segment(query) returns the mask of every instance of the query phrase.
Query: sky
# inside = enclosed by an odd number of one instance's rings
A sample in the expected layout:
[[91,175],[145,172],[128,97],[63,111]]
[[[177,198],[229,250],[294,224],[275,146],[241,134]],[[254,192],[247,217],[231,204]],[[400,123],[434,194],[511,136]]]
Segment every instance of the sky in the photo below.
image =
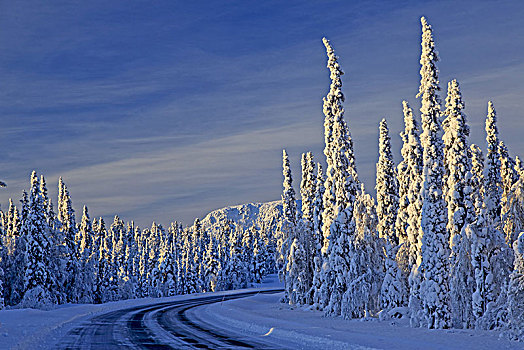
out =
[[110,223],[115,213],[126,221],[133,220],[144,228],[155,221],[166,226],[176,219],[186,225],[214,209],[230,205],[278,200],[282,190],[282,148],[289,152],[297,192],[300,181],[300,153],[312,150],[318,162],[324,162],[322,99],[330,88],[322,37],[330,39],[344,71],[345,116],[354,140],[358,173],[367,190],[374,193],[375,166],[378,156],[378,122],[385,117],[390,127],[396,163],[400,158],[400,132],[403,127],[401,100],[406,99],[418,111],[418,99],[421,16],[426,16],[432,26],[439,56],[441,95],[444,99],[448,80],[457,78],[461,86],[473,142],[485,149],[484,124],[488,100],[493,100],[498,115],[500,134],[513,156],[524,150],[522,100],[524,96],[524,4],[515,1],[100,1],[0,1],[0,178],[9,185],[0,191],[0,203],[5,210],[11,197],[18,204],[23,189],[28,189],[31,170],[44,175],[56,205],[58,176],[62,176],[71,194],[79,222],[83,204],[88,206],[91,217],[102,216]]

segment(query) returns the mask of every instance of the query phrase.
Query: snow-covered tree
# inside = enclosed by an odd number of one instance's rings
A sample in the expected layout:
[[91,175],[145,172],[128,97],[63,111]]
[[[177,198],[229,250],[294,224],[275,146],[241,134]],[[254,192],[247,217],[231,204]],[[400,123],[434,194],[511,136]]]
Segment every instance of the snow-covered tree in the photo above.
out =
[[487,143],[486,164],[484,171],[484,204],[486,224],[493,226],[493,228],[498,229],[500,225],[502,187],[501,168],[499,148],[499,142],[496,112],[493,105],[492,101],[488,101],[488,114],[486,118],[486,139]]
[[407,294],[405,282],[400,269],[397,263],[396,256],[401,245],[393,246],[387,241],[383,248],[385,257],[385,273],[381,288],[381,299],[384,316],[381,317],[394,317],[403,315],[398,308],[407,305]]
[[379,128],[379,158],[376,167],[376,176],[377,210],[378,223],[377,230],[380,237],[388,241],[390,245],[395,246],[399,243],[398,237],[395,231],[395,225],[399,206],[398,189],[398,185],[391,148],[391,141],[387,124],[386,119],[382,119]]
[[421,82],[418,95],[421,99],[422,134],[421,141],[423,148],[423,180],[421,221],[422,235],[421,255],[422,259],[419,269],[423,277],[421,286],[422,314],[428,328],[450,328],[449,290],[448,279],[449,238],[446,227],[446,204],[442,193],[444,169],[440,119],[441,115],[439,98],[437,94],[439,90],[438,70],[436,66],[438,58],[433,39],[432,28],[422,16],[422,52],[420,61],[421,65]]
[[93,231],[92,226],[88,212],[88,208],[84,205],[81,223],[79,229],[79,234],[81,238],[79,249],[79,276],[76,281],[75,293],[77,294],[77,300],[82,303],[93,303],[93,293],[95,290],[96,281],[95,266],[98,251],[93,252]]
[[24,249],[20,248],[23,246],[22,241],[23,239],[20,235],[20,228],[19,213],[17,208],[13,203],[12,199],[9,199],[9,207],[7,212],[3,216],[4,239],[2,243],[3,249],[3,255],[4,277],[5,281],[9,281],[9,283],[4,283],[4,298],[6,306],[15,304],[19,301],[20,297],[21,288],[23,284],[23,263]]
[[206,286],[206,290],[214,292],[216,289],[219,273],[221,269],[220,262],[218,258],[218,252],[216,239],[213,236],[209,241],[205,255],[205,259],[204,261],[205,265],[204,272],[204,282]]
[[51,246],[49,240],[49,228],[47,223],[42,195],[40,191],[40,183],[35,171],[33,171],[31,177],[31,188],[26,218],[22,225],[26,240],[25,249],[24,295],[21,306],[39,308],[46,307],[56,302],[53,291],[53,277],[50,273],[50,253]]
[[290,248],[296,237],[296,228],[297,212],[295,194],[292,184],[292,177],[289,160],[287,152],[283,149],[283,174],[284,178],[283,185],[282,203],[283,209],[283,220],[281,224],[279,243],[279,248],[281,259],[283,265],[281,275],[285,283],[286,294],[285,298],[288,300],[293,283],[290,281],[297,277],[292,274],[294,273],[289,274],[288,266],[289,262],[289,258],[293,258]]
[[[477,218],[476,233],[472,240],[472,246],[473,266],[475,270],[475,291],[473,295],[473,313],[477,319],[476,326],[482,328],[491,328],[493,312],[489,310],[494,307],[501,291],[501,287],[507,279],[510,271],[511,257],[509,248],[506,243],[503,233],[500,229],[501,223],[501,208],[502,182],[500,172],[500,161],[498,131],[496,123],[496,113],[491,100],[488,104],[488,114],[486,120],[486,139],[487,143],[486,164],[483,175],[484,187],[482,208]],[[494,279],[495,274],[498,278],[499,284]]]
[[60,223],[60,228],[62,243],[64,249],[62,258],[65,262],[65,271],[68,271],[63,276],[64,279],[61,284],[66,296],[68,302],[77,302],[74,298],[75,294],[74,289],[76,284],[75,280],[78,276],[79,272],[77,247],[79,244],[79,237],[74,212],[70,195],[66,185],[60,176],[59,180],[58,191],[58,213],[57,217]]
[[521,232],[518,237],[513,246],[515,257],[513,270],[510,276],[507,301],[508,319],[508,328],[510,337],[517,340],[524,341],[524,232]]
[[344,98],[341,88],[342,84],[341,79],[343,72],[338,63],[338,59],[329,41],[324,37],[323,41],[327,51],[331,82],[330,89],[324,100],[325,130],[325,153],[328,166],[324,197],[323,228],[322,228],[324,240],[322,251],[324,259],[322,284],[320,293],[325,312],[330,315],[340,315],[342,299],[347,287],[345,276],[349,262],[347,257],[354,234],[355,224],[352,219],[353,211],[353,203],[358,190],[358,180],[353,149],[353,142],[348,128],[344,118],[344,109],[342,105]]
[[470,249],[471,244],[466,233],[466,226],[475,222],[475,210],[471,195],[473,190],[471,181],[473,176],[471,172],[471,156],[467,141],[469,134],[469,128],[466,123],[466,117],[462,111],[465,107],[460,91],[458,82],[454,80],[448,83],[448,91],[446,101],[446,118],[442,124],[445,132],[443,137],[446,171],[445,195],[447,206],[447,229],[449,233],[449,242],[451,250],[450,261],[450,295],[453,326],[459,328],[467,328],[471,326],[472,316],[471,296],[473,288],[473,269],[471,264]]
[[471,163],[471,171],[472,175],[471,184],[472,188],[475,189],[471,194],[472,200],[475,210],[475,217],[479,217],[481,214],[483,204],[484,192],[484,159],[481,148],[475,144],[470,145]]
[[506,239],[511,246],[516,240],[518,232],[522,232],[524,229],[524,171],[520,167],[520,159],[516,156],[516,168],[519,175],[516,183],[512,187],[508,194],[507,205],[504,216],[505,225]]
[[375,315],[380,309],[380,292],[383,279],[383,261],[381,257],[381,250],[382,244],[379,239],[376,229],[378,221],[374,200],[370,195],[365,193],[363,183],[356,197],[351,221],[354,226],[354,235],[340,237],[347,237],[348,242],[338,246],[347,247],[345,252],[348,259],[344,278],[345,290],[342,296],[340,308],[343,318],[357,318]]
[[[306,294],[309,289],[307,271],[307,253],[302,236],[297,234],[293,239],[290,245],[286,268],[286,297],[290,304],[304,304],[306,299]],[[296,227],[296,232],[298,233],[306,231],[307,229],[304,225],[304,221],[300,221]]]
[[502,140],[499,143],[499,149],[501,168],[502,193],[501,202],[501,220],[502,218],[501,228],[504,233],[507,245],[511,247],[513,242],[517,239],[517,236],[520,231],[515,231],[513,221],[508,213],[511,210],[510,205],[510,198],[513,186],[519,179],[519,174],[517,169],[515,160],[510,156],[507,147]]
[[309,303],[314,305],[316,308],[320,308],[321,300],[322,270],[322,264],[323,258],[321,250],[323,242],[322,229],[322,216],[324,208],[323,203],[325,177],[321,163],[317,163],[317,169],[316,186],[314,208],[314,228],[312,236],[312,241],[311,245],[313,250],[315,251],[313,261],[313,277],[312,286],[309,293]]
[[402,160],[398,166],[397,171],[399,186],[399,209],[395,226],[399,239],[399,241],[402,245],[397,253],[397,259],[398,265],[404,275],[406,286],[409,290],[409,305],[414,315],[420,307],[420,300],[418,292],[418,288],[420,283],[420,276],[418,273],[418,267],[421,261],[420,251],[421,243],[421,236],[420,217],[422,205],[421,191],[423,163],[421,142],[420,141],[418,124],[408,103],[404,101],[402,101],[405,129],[400,135],[403,141],[403,145],[401,150]]
[[303,227],[298,232],[299,239],[301,240],[305,256],[305,265],[303,273],[305,292],[301,298],[309,304],[309,298],[307,295],[312,285],[314,266],[314,259],[317,253],[315,226],[315,206],[316,182],[315,165],[312,153],[302,153],[302,179],[300,188],[301,200],[302,198],[301,206],[302,216],[300,225]]
[[261,282],[263,277],[268,273],[269,267],[267,263],[271,257],[267,249],[267,245],[265,244],[263,234],[262,228],[260,231],[257,230],[258,233],[253,242],[253,253],[252,270],[253,282],[257,283]]

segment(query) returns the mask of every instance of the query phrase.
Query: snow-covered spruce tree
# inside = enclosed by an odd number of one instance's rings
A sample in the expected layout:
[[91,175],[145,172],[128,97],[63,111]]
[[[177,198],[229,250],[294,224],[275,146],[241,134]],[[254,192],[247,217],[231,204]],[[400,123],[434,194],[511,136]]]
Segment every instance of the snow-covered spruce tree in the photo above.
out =
[[407,303],[408,298],[405,281],[396,260],[398,252],[402,245],[392,246],[390,242],[386,242],[383,248],[385,259],[385,273],[380,292],[382,307],[381,318],[386,319],[392,317],[402,317],[404,313],[402,309]]
[[323,259],[321,250],[323,242],[322,229],[323,199],[325,189],[324,187],[325,177],[321,163],[317,163],[317,169],[316,186],[314,208],[314,228],[312,238],[312,248],[315,251],[313,261],[313,277],[312,286],[309,292],[310,301],[316,309],[319,309],[321,305],[321,296],[320,291],[322,283],[322,261]]
[[124,263],[126,240],[126,236],[125,234],[126,230],[124,222],[116,214],[109,229],[111,237],[111,244],[112,250],[111,263],[114,267],[118,276],[118,283],[122,283],[120,281],[124,276]]
[[173,293],[175,288],[175,284],[173,280],[170,276],[173,276],[173,271],[174,267],[171,261],[172,256],[171,251],[172,246],[171,246],[170,242],[166,241],[161,243],[157,265],[155,268],[156,271],[155,276],[155,280],[153,284],[155,285],[156,293],[155,297],[166,297],[169,290]]
[[[303,236],[297,234],[293,239],[289,248],[289,253],[286,268],[286,297],[290,305],[291,304],[305,304],[306,294],[308,290],[307,285],[307,277],[306,273],[307,269],[307,253],[302,240]],[[306,229],[302,220],[296,225],[295,229],[297,233],[304,232]]]
[[449,239],[446,227],[446,204],[442,194],[444,169],[440,119],[441,115],[439,98],[437,93],[439,89],[438,70],[436,66],[438,58],[433,39],[432,28],[422,16],[422,52],[420,61],[421,65],[421,82],[418,95],[421,99],[422,132],[421,139],[423,150],[423,180],[421,221],[422,235],[421,255],[422,259],[419,271],[423,277],[420,294],[422,301],[422,315],[428,328],[446,328],[451,327],[448,277]]
[[[148,296],[153,297],[160,297],[160,289],[159,289],[161,278],[161,274],[158,268],[158,261],[164,248],[162,242],[164,232],[161,225],[153,221],[148,240],[148,261],[147,272],[148,292]],[[197,261],[200,253],[196,252],[194,259]],[[197,285],[199,286],[202,284],[198,282]],[[196,266],[198,266],[197,262]]]
[[305,254],[305,270],[303,273],[304,280],[303,282],[305,291],[301,298],[306,303],[311,303],[308,293],[312,285],[314,266],[314,261],[317,251],[315,240],[314,224],[316,183],[315,165],[312,153],[308,152],[303,154],[301,163],[302,167],[302,179],[300,188],[302,215],[301,221],[302,229],[299,233]]
[[60,231],[61,224],[58,219],[54,211],[52,202],[48,195],[48,191],[44,175],[40,175],[40,191],[42,195],[44,209],[49,230],[49,241],[51,246],[50,253],[50,261],[51,265],[49,268],[50,273],[54,276],[53,281],[56,299],[59,304],[66,302],[67,300],[66,294],[61,283],[65,279],[65,275],[67,272],[64,268],[66,254],[65,253],[66,249],[62,244],[64,241],[62,233]]
[[516,156],[516,168],[519,175],[516,183],[512,187],[508,194],[507,210],[504,217],[505,223],[505,232],[513,232],[509,239],[512,245],[516,240],[516,233],[524,231],[524,171],[520,167],[520,159]]
[[63,250],[62,257],[65,262],[65,270],[67,273],[63,275],[64,280],[61,283],[67,302],[76,302],[74,289],[76,284],[75,280],[78,276],[79,271],[77,246],[79,242],[78,232],[74,212],[70,195],[68,189],[60,176],[59,180],[58,191],[58,213],[57,217],[60,223],[60,228]]
[[179,284],[181,256],[181,232],[177,221],[171,223],[168,230],[168,234],[171,238],[171,254],[169,262],[173,264],[172,271],[167,272],[172,274],[172,276],[165,275],[165,279],[169,280],[173,279],[168,288],[165,288],[164,293],[165,296],[169,296],[179,294]]
[[10,272],[10,292],[9,305],[16,305],[20,303],[24,294],[24,282],[26,259],[25,255],[27,242],[27,225],[25,225],[28,217],[29,207],[29,197],[27,192],[23,189],[22,193],[22,197],[20,200],[21,207],[16,221],[16,226],[13,222],[13,228],[16,232],[15,250],[13,258],[12,269]]
[[[473,312],[476,319],[476,327],[481,328],[486,328],[490,329],[496,327],[497,320],[493,319],[495,303],[499,297],[501,289],[508,277],[511,267],[511,253],[501,230],[501,208],[502,182],[500,172],[500,160],[498,131],[496,123],[496,114],[493,104],[490,100],[488,106],[488,114],[486,120],[486,139],[487,143],[486,164],[483,175],[484,185],[484,195],[482,208],[477,221],[476,234],[472,240],[472,248],[474,261],[476,290],[473,295]],[[499,284],[494,279],[495,274],[498,278]]]
[[50,255],[49,228],[46,221],[44,205],[38,178],[34,170],[31,176],[31,188],[26,218],[22,224],[26,242],[25,247],[25,259],[24,292],[23,299],[21,303],[22,307],[45,308],[56,302],[54,295],[52,279],[54,277],[49,273],[50,261]]
[[23,284],[23,270],[24,266],[23,262],[25,250],[23,242],[23,238],[20,234],[20,222],[18,209],[13,203],[12,199],[10,199],[8,212],[4,216],[4,221],[5,239],[3,243],[4,255],[5,260],[4,263],[5,268],[4,272],[6,281],[10,283],[4,283],[4,298],[6,305],[15,305],[20,301]]
[[205,259],[204,261],[205,265],[204,274],[204,282],[206,286],[206,290],[213,292],[216,291],[218,276],[221,269],[221,265],[218,256],[218,251],[216,239],[213,236],[209,241],[205,255]]
[[93,251],[93,247],[92,243],[94,234],[88,212],[88,208],[84,205],[81,223],[79,229],[79,233],[81,238],[79,250],[79,277],[76,281],[76,293],[78,297],[78,301],[81,303],[92,303],[96,282],[95,263],[98,259],[97,254]]
[[521,232],[513,246],[515,256],[513,272],[510,275],[507,301],[508,317],[508,334],[512,339],[524,341],[524,232]]
[[354,235],[348,240],[347,247],[347,261],[346,280],[347,286],[342,296],[341,305],[341,313],[344,318],[361,318],[376,315],[380,308],[380,291],[383,278],[383,262],[381,256],[381,244],[376,229],[378,221],[374,200],[370,195],[365,193],[363,184],[361,184],[361,189],[358,193],[355,199],[353,213],[351,220],[355,228]]
[[490,225],[494,228],[498,229],[500,225],[502,187],[501,168],[499,148],[499,141],[496,112],[494,108],[493,104],[490,100],[488,103],[488,113],[486,119],[486,139],[487,143],[486,164],[484,171],[484,203],[486,224]]
[[475,222],[475,210],[472,198],[472,186],[471,159],[470,150],[467,144],[467,138],[469,134],[469,128],[466,123],[466,117],[462,111],[465,107],[460,91],[458,82],[454,80],[448,83],[448,89],[446,101],[446,118],[443,123],[444,133],[446,176],[445,195],[447,206],[447,228],[450,236],[449,241],[451,250],[450,261],[450,278],[449,282],[452,318],[452,325],[457,328],[471,328],[472,316],[471,296],[474,288],[474,279],[471,261],[471,245],[466,230],[467,226]]
[[323,99],[324,129],[325,146],[324,150],[327,166],[324,186],[322,220],[322,246],[321,250],[322,258],[322,264],[320,278],[320,288],[317,293],[318,307],[322,310],[328,305],[334,281],[334,272],[331,268],[328,258],[330,247],[330,231],[330,227],[337,215],[335,211],[336,205],[336,190],[334,182],[333,145],[333,128],[335,117],[334,113],[342,109],[342,103],[344,100],[344,96],[341,90],[342,84],[341,76],[344,74],[338,62],[338,58],[335,54],[333,49],[327,39],[323,37],[323,42],[326,48],[328,57],[327,67],[330,72],[331,83],[329,92]]
[[409,301],[410,309],[414,315],[420,308],[420,297],[418,293],[420,281],[418,270],[421,260],[420,254],[421,240],[420,213],[421,215],[422,201],[421,193],[423,164],[422,149],[419,134],[419,128],[411,108],[407,102],[402,101],[405,128],[401,135],[403,142],[401,153],[403,159],[398,166],[397,171],[399,186],[399,209],[395,226],[399,241],[402,245],[397,253],[397,263],[403,274],[406,287],[409,292]]
[[347,288],[348,281],[345,274],[349,268],[348,254],[350,249],[351,242],[354,238],[355,224],[352,219],[353,211],[353,203],[358,190],[358,179],[355,164],[352,139],[346,123],[343,117],[344,111],[342,104],[344,96],[341,90],[341,77],[343,73],[338,63],[338,59],[329,41],[324,37],[323,41],[327,51],[331,82],[330,89],[324,101],[325,129],[325,136],[326,146],[324,151],[328,165],[324,197],[323,233],[324,241],[322,252],[324,256],[324,260],[322,284],[320,293],[325,312],[329,315],[340,315],[342,298]]
[[202,292],[204,276],[203,266],[204,256],[208,240],[207,234],[203,228],[199,219],[197,218],[194,223],[192,228],[193,242],[194,246],[193,250],[194,254],[193,261],[194,259],[194,268],[196,280],[195,281],[197,289],[197,292]]
[[[229,281],[224,277],[227,277],[225,271],[229,268],[230,256],[230,242],[232,233],[235,229],[234,224],[231,220],[226,220],[220,227],[218,235],[218,239],[219,243],[218,248],[218,255],[220,262],[221,266],[221,270],[218,276],[216,290],[218,291],[223,290],[227,290]],[[276,258],[275,254],[272,258]]]
[[241,258],[242,255],[241,240],[239,236],[239,231],[238,227],[237,227],[229,232],[229,249],[230,255],[225,267],[222,271],[221,281],[222,281],[223,290],[238,289],[247,287],[247,268]]
[[391,141],[387,124],[386,119],[382,119],[379,128],[379,158],[376,167],[376,176],[377,210],[378,223],[377,230],[380,238],[384,238],[393,247],[399,244],[398,236],[395,231],[395,224],[399,205],[398,190],[398,185],[391,148]]
[[379,129],[379,159],[376,165],[377,214],[378,222],[377,229],[379,237],[385,241],[385,258],[384,262],[386,275],[382,284],[381,291],[382,305],[383,309],[388,311],[398,307],[404,306],[407,301],[406,289],[396,261],[396,257],[398,249],[399,240],[395,230],[395,226],[397,219],[397,214],[399,206],[398,185],[391,149],[391,143],[388,126],[386,120],[382,119]]
[[502,218],[501,228],[505,234],[506,244],[512,248],[512,244],[517,238],[519,231],[515,231],[512,219],[508,214],[510,210],[510,196],[512,188],[519,179],[519,174],[516,168],[516,161],[510,156],[507,148],[503,141],[499,141],[499,149],[501,168],[502,191],[501,204],[501,220]]
[[95,302],[99,303],[103,303],[116,300],[116,289],[115,291],[113,280],[116,276],[113,275],[113,269],[111,267],[111,239],[110,235],[105,228],[105,223],[101,217],[98,222],[99,222],[97,229],[101,237],[98,259],[98,267],[96,283],[96,287]]
[[288,268],[288,264],[290,266],[295,262],[288,260],[294,258],[291,253],[291,246],[296,237],[297,212],[295,195],[295,191],[292,186],[292,177],[289,160],[287,152],[283,149],[283,174],[284,178],[283,185],[282,203],[283,209],[283,218],[280,229],[279,250],[281,252],[282,268],[280,275],[282,280],[284,280],[286,293],[284,299],[285,302],[289,301],[293,286],[293,281],[297,276],[293,275]]
[[483,202],[484,190],[484,159],[481,148],[475,144],[470,145],[471,163],[471,171],[472,175],[471,184],[472,188],[475,189],[471,194],[473,203],[475,210],[475,217],[479,217],[481,214]]
[[263,228],[261,228],[256,238],[255,236],[253,247],[253,282],[260,283],[265,275],[268,273],[269,267],[267,263],[271,258],[271,257],[267,249],[267,246],[264,241],[265,239],[263,236]]
[[243,262],[246,267],[248,275],[248,281],[252,281],[252,272],[253,250],[253,243],[258,231],[255,223],[251,227],[243,229],[243,233],[241,236],[241,258]]
[[124,269],[123,274],[124,272],[125,279],[127,279],[126,283],[129,284],[132,289],[130,297],[136,297],[136,294],[135,294],[137,282],[135,272],[135,264],[138,253],[137,244],[135,239],[138,235],[136,231],[136,227],[133,221],[127,223],[126,233],[127,243],[125,248]]
[[193,245],[193,238],[189,230],[185,228],[184,232],[183,259],[184,272],[183,285],[183,294],[189,294],[197,292],[197,278],[195,269],[194,264],[194,260],[192,255]]

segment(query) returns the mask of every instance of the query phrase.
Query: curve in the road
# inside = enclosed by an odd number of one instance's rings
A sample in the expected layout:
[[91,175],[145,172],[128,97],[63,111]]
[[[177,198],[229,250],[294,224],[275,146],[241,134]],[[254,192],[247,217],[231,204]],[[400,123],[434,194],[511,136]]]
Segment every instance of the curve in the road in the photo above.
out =
[[192,308],[212,303],[251,296],[261,293],[274,293],[281,292],[281,289],[238,293],[222,296],[205,296],[180,301],[164,302],[151,305],[134,307],[111,312],[94,317],[84,324],[69,331],[56,348],[74,350],[83,349],[120,349],[124,348],[147,349],[209,349],[240,348],[249,349],[258,348],[268,349],[272,347],[257,341],[238,339],[193,321],[185,313]]

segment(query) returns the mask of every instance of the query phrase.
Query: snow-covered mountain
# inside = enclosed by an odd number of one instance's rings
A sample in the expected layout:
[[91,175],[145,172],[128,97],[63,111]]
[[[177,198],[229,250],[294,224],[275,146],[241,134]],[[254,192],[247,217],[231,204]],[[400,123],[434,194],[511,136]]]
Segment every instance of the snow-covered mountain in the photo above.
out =
[[271,201],[273,202],[261,203],[251,203],[225,207],[211,212],[204,217],[201,222],[203,228],[209,232],[217,232],[221,226],[229,220],[244,228],[251,227],[254,223],[259,227],[268,225],[273,226],[280,220],[282,213],[282,206],[281,201]]
[[[248,228],[255,224],[259,227],[265,227],[273,233],[276,228],[278,223],[281,219],[282,215],[282,202],[279,200],[265,203],[250,203],[233,206],[230,206],[215,210],[206,215],[201,222],[203,228],[209,232],[217,232],[223,224],[229,220],[233,221],[237,225],[243,228]],[[301,200],[297,200],[297,209],[300,213]]]

